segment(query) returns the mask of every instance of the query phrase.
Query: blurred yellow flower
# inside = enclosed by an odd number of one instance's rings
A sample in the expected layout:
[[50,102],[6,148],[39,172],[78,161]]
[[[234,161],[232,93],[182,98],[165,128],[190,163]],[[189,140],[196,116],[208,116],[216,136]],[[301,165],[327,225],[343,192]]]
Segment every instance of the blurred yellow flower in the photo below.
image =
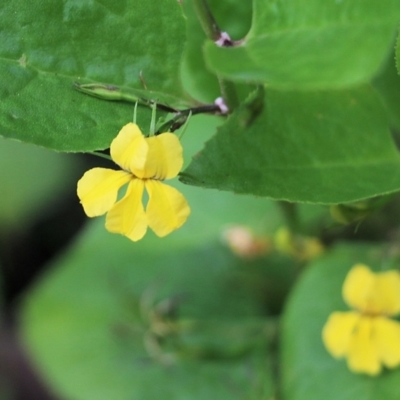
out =
[[324,251],[324,247],[321,241],[315,237],[310,237],[294,234],[286,227],[281,227],[275,234],[274,239],[274,243],[277,250],[282,253],[290,256],[300,261],[310,261],[322,255]]
[[349,272],[345,280],[342,291],[343,299],[355,310],[346,312],[335,312],[331,314],[323,329],[322,337],[325,345],[330,354],[336,358],[346,357],[349,369],[354,372],[365,373],[371,375],[376,375],[380,373],[383,365],[392,369],[400,365],[400,323],[387,317],[396,315],[400,313],[400,273],[394,270],[378,273],[371,272],[367,266],[358,263]]
[[[185,222],[190,213],[190,209],[183,195],[174,188],[161,183],[162,180],[176,177],[183,165],[182,147],[177,137],[171,133],[163,133],[159,135],[150,137],[144,137],[138,126],[132,123],[127,123],[121,130],[110,146],[111,158],[123,169],[118,171],[104,168],[95,168],[86,172],[78,182],[77,193],[86,214],[90,217],[100,216],[107,213],[106,222],[106,227],[110,232],[123,234],[133,241],[139,240],[145,235],[148,226],[160,237],[165,236],[177,229]],[[117,202],[119,188],[129,183],[124,197]],[[145,212],[142,201],[144,187],[148,194],[148,201]]]

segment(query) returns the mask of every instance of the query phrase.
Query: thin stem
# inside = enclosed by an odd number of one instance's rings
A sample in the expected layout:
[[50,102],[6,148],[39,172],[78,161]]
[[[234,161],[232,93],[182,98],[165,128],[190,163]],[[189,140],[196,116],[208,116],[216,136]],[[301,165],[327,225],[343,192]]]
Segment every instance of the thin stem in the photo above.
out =
[[[215,43],[222,39],[222,42],[230,46],[232,45],[232,40],[227,41],[224,35],[230,37],[224,32],[222,32],[213,16],[206,0],[193,0],[194,7],[201,25],[207,37]],[[239,104],[239,102],[235,86],[232,81],[228,81],[219,76],[218,78],[221,94],[230,112],[232,112]],[[219,44],[220,46],[224,46],[223,44]]]
[[110,161],[112,161],[111,157],[110,156],[99,152],[94,151],[92,152],[88,152],[86,153],[90,154],[106,159]]
[[186,122],[185,122],[181,131],[179,135],[179,140],[182,141],[183,136],[185,133],[188,126],[188,124],[192,114],[190,112],[186,119]]
[[209,7],[206,0],[193,0],[193,3],[196,13],[204,31],[207,37],[215,42],[219,39],[221,35],[221,31],[213,16]]
[[202,106],[190,108],[182,110],[179,111],[179,114],[188,115],[190,114],[193,115],[204,113],[215,113],[220,111],[220,107],[218,105],[212,104],[208,104]]
[[155,125],[157,104],[155,103],[153,103],[151,107],[152,109],[152,113],[150,127],[150,136],[153,136],[155,132]]
[[186,122],[188,117],[194,115],[204,113],[215,113],[220,112],[220,107],[215,104],[209,104],[201,106],[185,109],[180,111],[176,113],[174,117],[167,121],[158,128],[156,135],[168,131],[173,132],[183,126]]
[[220,77],[218,77],[219,84],[222,96],[229,110],[233,110],[239,106],[239,100],[237,95],[236,88],[233,82],[223,79]]
[[136,125],[137,118],[137,114],[138,102],[136,102],[134,108],[133,121]]

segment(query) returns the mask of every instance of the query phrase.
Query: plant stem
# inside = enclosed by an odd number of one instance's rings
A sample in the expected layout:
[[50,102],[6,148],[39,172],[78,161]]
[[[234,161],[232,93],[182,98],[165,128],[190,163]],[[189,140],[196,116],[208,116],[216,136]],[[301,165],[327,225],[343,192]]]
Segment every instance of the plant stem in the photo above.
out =
[[222,78],[218,76],[218,79],[221,92],[223,98],[229,110],[233,110],[239,106],[239,100],[237,95],[236,88],[233,82],[223,79]]
[[219,106],[214,104],[207,104],[202,106],[181,110],[175,114],[175,116],[161,125],[155,135],[168,131],[172,132],[178,129],[185,124],[189,116],[204,113],[218,113],[220,110]]
[[[206,0],[193,0],[193,5],[201,25],[207,37],[215,43],[222,38],[223,33],[217,23],[213,16]],[[226,80],[219,76],[217,76],[219,84],[222,97],[231,113],[239,104],[239,102],[234,83]]]
[[89,151],[91,152],[87,152],[87,154],[91,154],[108,160],[111,161],[112,161],[111,157],[109,155],[94,151]]
[[193,0],[193,4],[197,15],[201,25],[207,37],[215,42],[215,41],[219,39],[221,35],[221,31],[213,16],[209,7],[206,0]]
[[216,113],[220,110],[219,106],[218,106],[214,104],[206,104],[206,105],[190,108],[182,110],[179,111],[179,114],[184,115],[189,115],[189,114],[193,115],[205,113]]

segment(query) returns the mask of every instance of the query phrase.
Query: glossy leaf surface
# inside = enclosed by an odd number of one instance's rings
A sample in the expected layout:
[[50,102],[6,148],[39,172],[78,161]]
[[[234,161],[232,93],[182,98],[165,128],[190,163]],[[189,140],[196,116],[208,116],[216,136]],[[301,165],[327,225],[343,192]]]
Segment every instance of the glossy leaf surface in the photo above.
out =
[[[218,130],[217,135],[210,140],[181,175],[181,180],[185,183],[212,188],[269,197],[275,199],[297,202],[328,203],[342,203],[400,190],[400,159],[390,134],[384,110],[374,91],[369,86],[356,89],[332,92],[286,92],[269,90],[263,99],[261,94],[241,106]],[[264,105],[256,105],[264,100]]]
[[206,60],[212,71],[232,80],[264,83],[271,87],[293,89],[320,89],[344,87],[367,81],[376,73],[390,49],[396,27],[400,19],[399,0],[373,0],[361,1],[357,0],[341,1],[298,0],[266,2],[262,0],[253,0],[253,23],[250,32],[239,46],[221,48],[210,42],[205,45]]
[[[61,151],[87,151],[107,147],[122,125],[132,120],[133,104],[123,104],[103,101],[80,94],[73,87],[73,82],[98,82],[120,86],[124,92],[135,87],[143,97],[167,102],[171,105],[188,104],[180,80],[180,59],[185,43],[184,21],[180,4],[174,0],[141,2],[130,0],[124,2],[79,0],[69,0],[65,2],[46,0],[37,4],[23,0],[3,3],[0,7],[0,18],[3,22],[0,28],[0,74],[2,81],[0,96],[2,107],[0,114],[0,134]],[[151,112],[145,109],[139,112],[138,119],[147,132]],[[143,88],[141,76],[147,88]]]

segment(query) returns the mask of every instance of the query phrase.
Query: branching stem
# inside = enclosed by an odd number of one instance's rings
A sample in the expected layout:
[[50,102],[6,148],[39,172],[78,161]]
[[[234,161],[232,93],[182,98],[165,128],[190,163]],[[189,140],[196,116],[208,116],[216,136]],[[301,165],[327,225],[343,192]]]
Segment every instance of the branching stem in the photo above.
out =
[[[194,7],[203,30],[208,38],[220,46],[224,46],[225,42],[227,47],[232,45],[232,41],[226,40],[226,36],[229,37],[226,32],[222,32],[215,19],[206,0],[193,0]],[[239,104],[236,88],[233,82],[226,80],[218,75],[218,78],[221,94],[230,112],[232,112]]]

